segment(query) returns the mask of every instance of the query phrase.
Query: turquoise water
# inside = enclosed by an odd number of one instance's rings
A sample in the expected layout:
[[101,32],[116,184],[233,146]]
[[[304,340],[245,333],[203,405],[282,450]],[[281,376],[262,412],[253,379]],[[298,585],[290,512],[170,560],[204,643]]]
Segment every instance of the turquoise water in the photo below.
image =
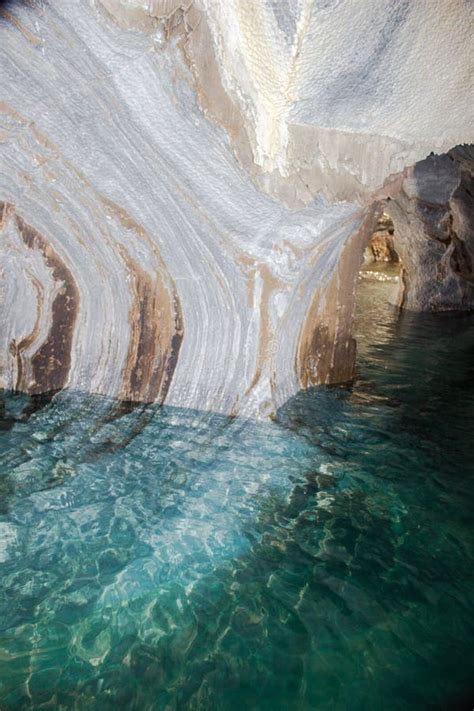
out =
[[4,392],[0,439],[0,709],[195,710],[424,709],[470,708],[473,688],[474,564],[473,511],[474,493],[474,316],[398,316],[385,301],[386,284],[365,282],[359,294],[359,374],[352,388],[324,388],[298,395],[280,411],[277,423],[255,424],[173,408],[130,407],[102,398],[63,393],[47,403]]

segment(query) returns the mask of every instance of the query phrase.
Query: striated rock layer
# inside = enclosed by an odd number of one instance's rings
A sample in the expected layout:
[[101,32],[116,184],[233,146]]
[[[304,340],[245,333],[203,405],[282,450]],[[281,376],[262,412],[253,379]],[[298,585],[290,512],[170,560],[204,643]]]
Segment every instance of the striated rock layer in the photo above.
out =
[[[37,393],[67,388],[235,414],[268,416],[301,387],[351,379],[356,349],[351,333],[354,290],[362,254],[383,210],[388,211],[398,234],[406,235],[404,305],[410,308],[472,308],[472,224],[468,217],[467,174],[472,155],[468,148],[405,171],[432,151],[443,153],[461,142],[474,142],[472,123],[472,5],[456,0],[353,2],[234,0],[227,2],[170,0],[37,1],[4,3],[0,8],[1,101],[0,110],[1,291],[0,386]],[[459,166],[444,194],[433,201],[445,225],[439,253],[421,273],[426,284],[442,261],[445,297],[423,296],[417,286],[417,267],[438,213],[425,214],[438,179],[446,160]],[[417,238],[406,237],[414,224]]]

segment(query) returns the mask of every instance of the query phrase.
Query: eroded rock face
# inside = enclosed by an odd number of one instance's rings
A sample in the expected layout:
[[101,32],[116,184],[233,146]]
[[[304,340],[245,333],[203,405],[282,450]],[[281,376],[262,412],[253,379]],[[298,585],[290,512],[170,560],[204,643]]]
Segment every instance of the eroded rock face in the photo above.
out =
[[[69,0],[61,3],[6,3],[0,11],[3,102],[0,106],[1,295],[0,386],[38,392],[66,387],[135,399],[230,413],[268,416],[302,386],[350,379],[356,350],[351,334],[353,297],[363,250],[386,204],[387,188],[380,189],[388,175],[400,172],[433,151],[441,152],[462,141],[473,141],[469,65],[471,5],[455,1],[355,3],[300,0],[292,4],[248,0],[210,1]],[[468,220],[457,171],[447,203],[452,217],[450,263],[459,283],[471,269],[462,246]],[[394,188],[391,206],[420,205],[419,191],[410,197],[408,172],[390,185],[405,185],[406,198]],[[392,216],[397,230],[402,220],[394,208]]]
[[393,190],[389,189],[391,197],[386,206],[394,225],[393,242],[402,262],[401,283],[397,302],[402,308],[415,311],[474,310],[474,148],[465,146],[451,150],[447,155],[429,157],[408,170]]

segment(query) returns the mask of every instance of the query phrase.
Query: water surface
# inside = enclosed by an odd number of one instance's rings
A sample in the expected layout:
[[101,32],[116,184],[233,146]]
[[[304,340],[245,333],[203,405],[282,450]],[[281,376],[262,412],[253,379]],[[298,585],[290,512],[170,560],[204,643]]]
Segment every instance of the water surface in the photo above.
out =
[[277,423],[257,424],[173,408],[131,407],[102,398],[63,392],[48,402],[4,392],[0,439],[0,709],[179,710],[445,709],[469,707],[472,693],[474,596],[473,561],[474,450],[472,440],[474,414],[474,316],[399,316],[385,300],[387,283],[364,281],[360,288],[358,314],[359,367],[357,380],[351,388],[323,388],[298,395],[281,410]]

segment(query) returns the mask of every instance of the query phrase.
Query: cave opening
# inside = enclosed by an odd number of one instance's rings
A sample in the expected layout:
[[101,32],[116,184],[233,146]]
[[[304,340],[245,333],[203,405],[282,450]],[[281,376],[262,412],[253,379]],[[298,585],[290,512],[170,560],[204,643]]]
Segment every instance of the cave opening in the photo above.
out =
[[[382,279],[385,273],[393,275],[399,274],[402,269],[402,260],[397,247],[397,242],[394,223],[390,215],[384,211],[378,219],[376,228],[369,240],[364,250],[363,257],[363,263],[359,273],[361,278],[377,278]],[[377,277],[378,274],[383,276]]]
[[417,163],[398,180],[388,181],[384,189],[381,210],[375,228],[363,248],[357,282],[355,335],[359,353],[361,344],[371,330],[367,318],[384,330],[383,319],[392,325],[399,321],[402,313],[407,316],[403,321],[418,322],[420,329],[426,321],[423,314],[444,323],[449,313],[453,318],[474,312],[474,146],[462,145],[440,155],[431,154]]
[[[377,221],[376,227],[365,247],[363,254],[363,260],[358,275],[358,284],[356,294],[356,303],[363,299],[361,291],[370,292],[371,298],[399,307],[403,297],[403,262],[397,244],[397,237],[393,220],[388,212],[384,211]],[[374,288],[370,289],[370,283],[374,283]]]
[[372,235],[364,252],[364,264],[400,264],[400,258],[396,249],[394,237],[395,230],[393,220],[387,212],[383,212],[378,220],[376,229]]

